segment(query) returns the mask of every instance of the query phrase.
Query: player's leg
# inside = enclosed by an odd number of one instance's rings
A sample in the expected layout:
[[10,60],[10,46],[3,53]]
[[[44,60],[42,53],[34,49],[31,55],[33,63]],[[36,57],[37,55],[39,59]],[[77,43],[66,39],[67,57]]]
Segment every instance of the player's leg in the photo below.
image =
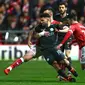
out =
[[70,63],[69,64],[67,59],[64,59],[64,64],[65,62],[66,66],[71,73],[76,77],[78,76],[78,74],[74,68]]
[[[56,70],[58,74],[61,75],[65,81],[70,81],[71,79],[69,79],[69,78],[66,74],[61,68],[56,60],[56,58],[54,57],[55,56],[57,57],[56,55],[52,55],[56,53],[56,50],[54,50],[51,48],[50,49],[43,51],[43,55],[44,55],[45,59],[48,62],[49,65],[53,66]],[[55,51],[55,52],[52,52]],[[59,57],[59,56],[58,57]],[[69,79],[69,80],[68,79]]]
[[64,48],[65,54],[65,55],[67,58],[67,59],[70,63],[71,64],[72,63],[70,55],[71,51],[71,46],[69,45],[71,40],[73,39],[71,38],[69,38],[65,44]]
[[80,62],[82,70],[85,70],[85,46],[81,49],[81,53]]
[[[4,70],[4,73],[8,75],[9,72],[16,67],[20,65],[24,62],[31,60],[33,57],[34,55],[35,57],[36,52],[36,48],[35,47],[31,49],[22,57],[17,59],[9,66]],[[35,49],[35,50],[34,51],[34,49]]]
[[[69,39],[65,44],[64,48],[65,54],[66,57],[70,64],[72,64],[72,61],[70,56],[71,50],[71,46],[68,44],[70,44],[70,40],[72,39]],[[71,72],[69,70],[68,72],[68,76],[71,76]]]
[[[53,51],[53,55],[55,56],[56,60],[61,62],[62,60],[64,62],[69,71],[71,71],[72,74],[77,77],[78,75],[74,68],[71,66],[69,62],[65,57],[62,51],[61,50],[57,50],[58,51]],[[53,49],[55,50],[57,49]]]

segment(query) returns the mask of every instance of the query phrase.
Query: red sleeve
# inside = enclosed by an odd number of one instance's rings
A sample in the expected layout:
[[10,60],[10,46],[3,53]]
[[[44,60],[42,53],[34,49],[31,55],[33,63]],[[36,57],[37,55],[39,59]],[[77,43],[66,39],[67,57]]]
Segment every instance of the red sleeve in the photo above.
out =
[[53,24],[60,24],[60,22],[55,20],[54,20],[50,23]]
[[64,44],[72,34],[72,32],[70,31],[68,31],[65,36],[61,43],[62,44]]
[[61,43],[62,44],[64,44],[73,33],[75,30],[75,26],[73,25],[71,25],[70,28],[66,34],[64,38]]

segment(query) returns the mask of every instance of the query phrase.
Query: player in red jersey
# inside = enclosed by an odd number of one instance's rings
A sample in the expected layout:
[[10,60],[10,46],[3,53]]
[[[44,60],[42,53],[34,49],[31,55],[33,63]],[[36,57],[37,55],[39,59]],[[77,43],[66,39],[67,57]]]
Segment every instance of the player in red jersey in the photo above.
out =
[[74,40],[69,44],[78,43],[79,47],[80,50],[81,48],[81,56],[80,61],[82,68],[82,70],[85,70],[85,27],[77,21],[77,15],[76,14],[72,14],[70,17],[70,19],[68,19],[68,23],[70,24],[70,29],[69,29],[61,43],[57,46],[57,49],[61,49],[60,48],[68,39],[72,34],[74,36]]

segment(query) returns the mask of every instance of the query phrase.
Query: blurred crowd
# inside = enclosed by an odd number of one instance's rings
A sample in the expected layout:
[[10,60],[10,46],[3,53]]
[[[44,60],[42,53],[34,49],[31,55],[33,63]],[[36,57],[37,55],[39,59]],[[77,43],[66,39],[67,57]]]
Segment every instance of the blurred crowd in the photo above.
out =
[[42,10],[46,7],[52,7],[54,11],[54,16],[57,12],[58,14],[58,5],[60,2],[64,2],[66,3],[68,8],[67,12],[70,13],[74,12],[76,13],[78,17],[78,21],[84,25],[85,27],[85,0],[0,0],[0,44],[27,44],[27,39],[29,31],[29,29],[36,25],[36,21],[37,21],[39,17],[39,13],[43,11]]

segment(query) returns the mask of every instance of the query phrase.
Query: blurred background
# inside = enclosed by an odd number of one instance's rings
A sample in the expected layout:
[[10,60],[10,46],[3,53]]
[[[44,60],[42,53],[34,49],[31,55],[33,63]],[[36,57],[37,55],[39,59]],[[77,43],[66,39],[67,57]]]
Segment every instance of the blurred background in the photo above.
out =
[[[58,79],[56,77],[56,72],[52,67],[42,60],[44,60],[42,56],[36,59],[34,59],[33,62],[23,64],[23,65],[12,72],[11,71],[11,75],[6,76],[3,71],[8,65],[12,63],[10,60],[14,60],[23,56],[29,49],[27,43],[27,38],[29,33],[29,29],[34,27],[37,23],[36,23],[39,17],[39,14],[41,10],[44,6],[48,6],[53,8],[54,10],[54,15],[58,13],[58,6],[60,2],[64,2],[67,4],[68,8],[67,12],[70,13],[74,12],[77,13],[78,19],[78,21],[84,25],[85,27],[85,0],[0,0],[0,68],[0,85],[37,85],[71,85],[72,83],[65,82],[59,83]],[[72,60],[78,60],[71,63],[75,66],[75,67],[79,74],[79,77],[77,78],[78,82],[73,85],[85,85],[85,75],[84,77],[85,71],[82,71],[81,68],[79,61],[78,62],[80,54],[78,45],[76,46],[72,46],[71,55]],[[38,60],[38,62],[34,61],[34,60]],[[3,62],[5,61],[3,60],[8,60],[8,61]],[[39,62],[40,61],[42,62]]]
[[[68,8],[67,12],[70,13],[74,12],[75,13],[76,13],[78,17],[78,21],[84,25],[85,27],[85,0],[0,0],[0,60],[5,59],[5,58],[9,60],[10,59],[8,58],[13,59],[23,56],[26,53],[28,49],[26,48],[28,48],[27,44],[27,40],[29,32],[29,29],[34,27],[34,25],[35,27],[39,18],[39,14],[44,7],[49,6],[47,7],[52,7],[54,11],[54,15],[56,15],[58,12],[58,6],[60,2],[64,2],[66,3]],[[73,46],[73,48],[71,52],[71,56],[73,56],[72,58],[73,60],[77,60],[79,59],[79,55],[80,55],[78,46]],[[21,46],[21,45],[25,45],[26,46]],[[18,47],[15,46],[17,45]],[[11,57],[14,56],[13,58]],[[76,49],[76,53],[75,51]]]
[[27,37],[29,32],[29,28],[32,27],[33,27],[33,22],[34,24],[35,25],[38,18],[38,16],[42,7],[45,6],[49,6],[53,8],[54,10],[54,14],[58,13],[58,4],[63,1],[64,2],[67,4],[68,8],[67,12],[69,13],[72,12],[76,12],[78,16],[78,21],[84,25],[85,25],[85,0],[0,0],[0,44],[27,44]]

